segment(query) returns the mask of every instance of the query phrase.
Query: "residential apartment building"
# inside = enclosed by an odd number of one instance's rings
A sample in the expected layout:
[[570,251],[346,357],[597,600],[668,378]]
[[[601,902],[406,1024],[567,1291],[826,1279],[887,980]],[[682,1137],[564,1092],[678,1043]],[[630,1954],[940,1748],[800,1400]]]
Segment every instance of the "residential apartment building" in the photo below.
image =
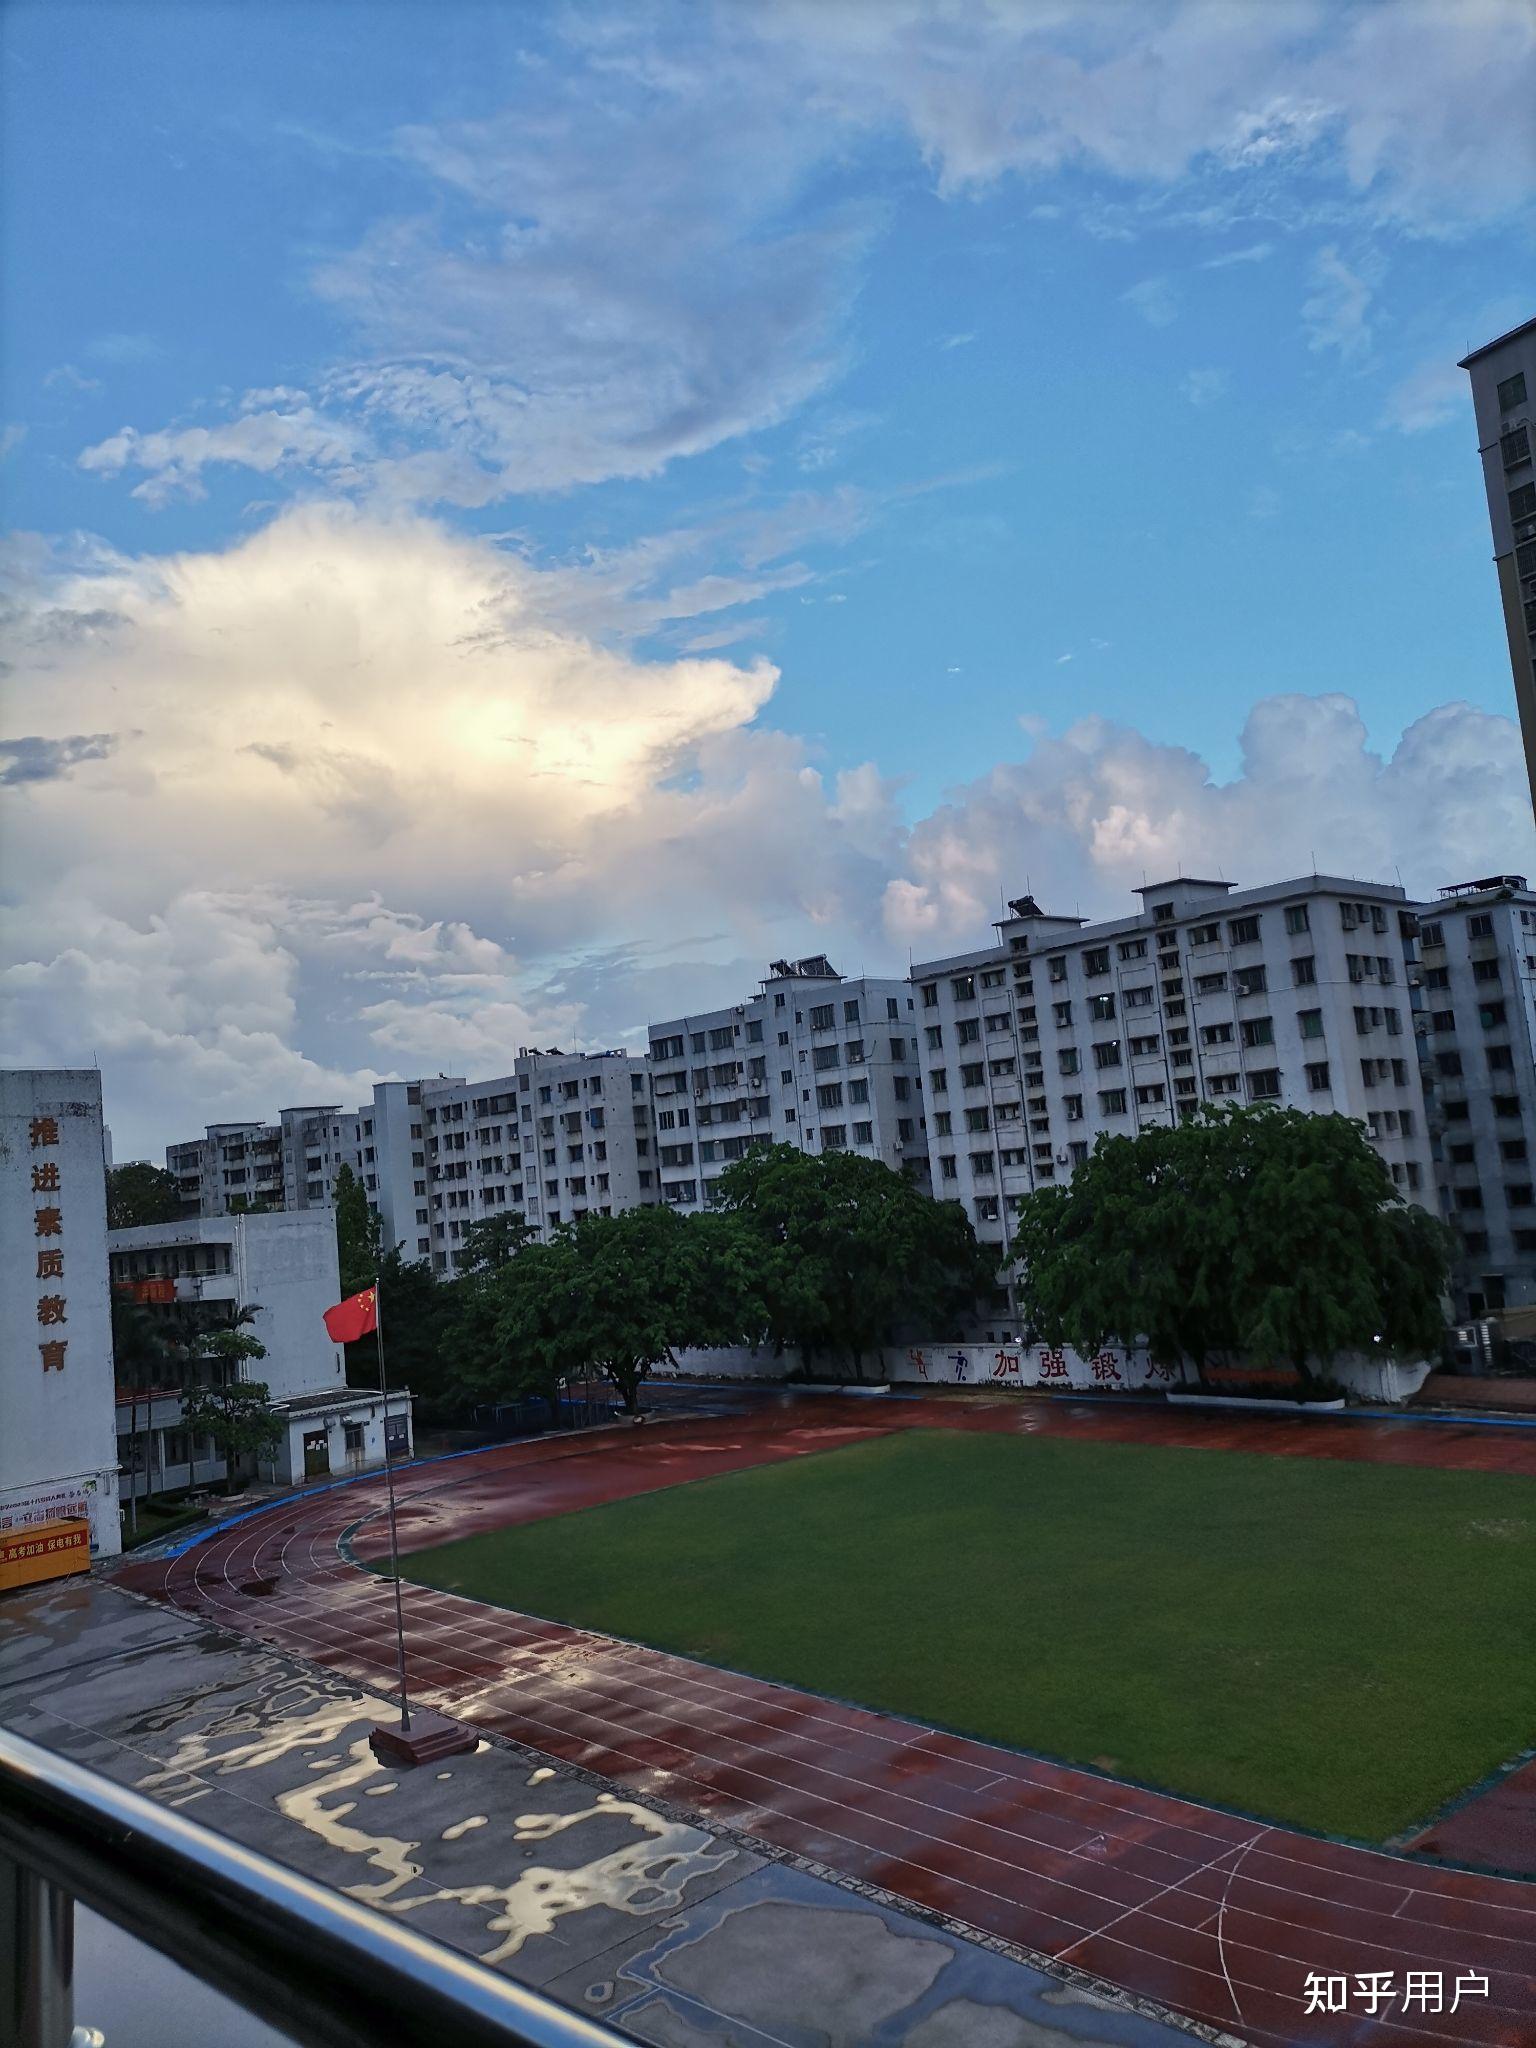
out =
[[658,1199],[653,1155],[649,1073],[644,1058],[619,1051],[583,1054],[524,1049],[510,1074],[490,1081],[441,1080],[421,1084],[423,1171],[413,1184],[416,1199],[427,1214],[428,1247],[435,1271],[447,1277],[457,1270],[464,1230],[476,1220],[508,1213],[520,1214],[545,1241],[558,1226],[590,1215],[610,1215]]
[[1462,1319],[1536,1303],[1536,958],[1536,895],[1521,876],[1502,876],[1450,886],[1420,912],[1424,1007],[1418,1026],[1431,1085],[1437,1176],[1442,1213],[1457,1235],[1460,1251],[1455,1278],[1456,1308]]
[[1403,889],[1322,875],[1241,891],[1226,882],[1184,878],[1141,888],[1137,914],[1096,924],[1044,912],[1031,896],[1013,900],[992,947],[913,966],[933,1193],[964,1202],[979,1235],[1008,1254],[1019,1205],[1035,1188],[1067,1181],[1101,1134],[1130,1135],[1209,1101],[1267,1102],[1359,1118],[1405,1197],[1432,1206],[1435,1181],[1412,1015],[1418,999],[1416,921]]
[[851,1151],[928,1181],[912,988],[903,980],[873,977],[843,978],[821,954],[773,964],[755,996],[741,1005],[653,1025],[649,1033],[660,1199],[686,1212],[708,1207],[720,1173],[752,1146],[786,1141],[810,1152]]
[[1483,466],[1503,615],[1534,804],[1536,800],[1536,470],[1533,466],[1533,398],[1536,394],[1536,322],[1534,318],[1472,353],[1459,364],[1470,374],[1479,450]]
[[203,1138],[167,1147],[167,1167],[175,1176],[184,1200],[204,1217],[237,1214],[255,1208],[294,1210],[329,1206],[336,1174],[344,1164],[361,1175],[364,1164],[366,1111],[349,1112],[334,1104],[281,1109],[277,1123],[226,1123],[207,1126]]

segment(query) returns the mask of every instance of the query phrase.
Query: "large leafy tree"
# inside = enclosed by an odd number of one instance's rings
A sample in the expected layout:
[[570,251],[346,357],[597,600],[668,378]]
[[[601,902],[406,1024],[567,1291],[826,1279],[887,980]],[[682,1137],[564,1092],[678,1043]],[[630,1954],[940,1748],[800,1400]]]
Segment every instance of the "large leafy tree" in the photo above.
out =
[[846,1357],[861,1376],[865,1358],[896,1338],[902,1327],[941,1328],[972,1307],[994,1284],[996,1259],[977,1239],[960,1204],[933,1201],[903,1175],[853,1153],[807,1154],[790,1145],[754,1151],[725,1170],[717,1188],[725,1220],[746,1236],[763,1313],[753,1336],[800,1349],[805,1356]]
[[636,1411],[644,1378],[679,1349],[737,1341],[761,1324],[763,1309],[755,1247],[730,1219],[718,1216],[683,1217],[668,1207],[645,1206],[610,1217],[590,1217],[558,1231],[548,1243],[530,1244],[481,1279],[466,1282],[478,1340],[468,1348],[468,1364],[482,1393],[504,1399],[534,1395],[555,1402],[562,1381],[596,1370],[613,1382],[628,1413]]
[[[459,1282],[438,1282],[426,1262],[405,1259],[398,1249],[385,1253],[378,1266],[379,1309],[390,1389],[411,1389],[423,1414],[433,1419],[448,1419],[456,1412],[461,1398],[459,1360],[451,1336]],[[373,1389],[380,1382],[376,1338],[369,1336],[346,1348],[346,1375],[349,1386]]]
[[1103,1138],[1066,1187],[1040,1190],[1022,1206],[1014,1247],[1022,1266],[1021,1303],[1034,1334],[1090,1352],[1109,1342],[1144,1342],[1159,1362],[1192,1361],[1200,1375],[1218,1358],[1287,1363],[1309,1382],[1346,1350],[1422,1356],[1439,1348],[1451,1239],[1433,1218],[1402,1200],[1358,1122],[1263,1106],[1205,1105],[1185,1122],[1123,1138]]
[[270,1391],[265,1383],[235,1379],[189,1390],[183,1405],[183,1426],[194,1436],[210,1436],[227,1463],[225,1493],[234,1492],[236,1460],[242,1455],[271,1456],[282,1438],[283,1422],[269,1409]]
[[175,1177],[165,1169],[146,1162],[129,1162],[107,1170],[107,1220],[109,1229],[137,1227],[178,1220],[185,1211]]
[[364,1186],[350,1167],[344,1165],[338,1170],[333,1187],[332,1198],[342,1296],[347,1297],[373,1284],[379,1274],[383,1255],[381,1219],[368,1203]]

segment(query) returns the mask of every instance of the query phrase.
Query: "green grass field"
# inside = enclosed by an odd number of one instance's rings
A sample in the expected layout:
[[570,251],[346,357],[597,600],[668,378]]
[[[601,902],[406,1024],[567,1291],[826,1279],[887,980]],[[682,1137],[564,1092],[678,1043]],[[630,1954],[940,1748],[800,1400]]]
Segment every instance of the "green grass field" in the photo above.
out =
[[700,1482],[411,1555],[402,1566],[418,1582],[623,1636],[1305,1826],[1379,1842],[1422,1818],[1536,1738],[1536,1482],[1515,1477],[927,1430]]

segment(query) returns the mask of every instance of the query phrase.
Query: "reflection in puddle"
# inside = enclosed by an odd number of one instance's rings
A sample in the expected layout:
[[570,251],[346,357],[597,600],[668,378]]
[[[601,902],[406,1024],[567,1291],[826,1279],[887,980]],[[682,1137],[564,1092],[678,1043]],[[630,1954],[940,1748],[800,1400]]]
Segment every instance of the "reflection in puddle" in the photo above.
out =
[[[173,1755],[138,1781],[139,1789],[168,1803],[232,1775],[292,1761],[299,1782],[271,1794],[278,1811],[336,1850],[380,1873],[379,1881],[342,1887],[348,1896],[395,1914],[442,1903],[492,1910],[482,1923],[495,1941],[482,1958],[493,1964],[519,1952],[531,1938],[550,1933],[561,1918],[602,1905],[630,1915],[676,1912],[689,1886],[734,1859],[734,1847],[607,1792],[576,1812],[525,1813],[495,1828],[488,1813],[472,1813],[433,1831],[449,1842],[480,1834],[482,1860],[504,1843],[506,1862],[501,1880],[436,1888],[418,1860],[420,1842],[369,1830],[355,1819],[363,1799],[401,1790],[372,1753],[367,1732],[387,1708],[370,1696],[342,1695],[285,1673],[283,1683],[249,1691],[196,1729],[179,1731]],[[612,1842],[617,1822],[619,1844],[571,1869],[536,1862],[537,1846],[584,1826],[600,1828],[603,1841]],[[535,1787],[560,1775],[553,1767],[534,1768],[526,1782]],[[456,1775],[445,1770],[434,1775],[439,1784]],[[493,1746],[481,1739],[476,1754]]]
[[582,1866],[570,1870],[535,1864],[508,1883],[446,1887],[388,1904],[383,1910],[404,1914],[419,1907],[455,1900],[469,1906],[500,1906],[486,1923],[488,1932],[506,1937],[480,1957],[492,1964],[518,1953],[531,1938],[550,1933],[561,1917],[602,1905],[634,1916],[681,1907],[687,1886],[734,1858],[734,1848],[605,1792],[591,1807],[565,1814],[524,1814],[515,1821],[512,1839],[517,1844],[544,1841],[589,1821],[621,1819],[627,1821],[635,1838]]

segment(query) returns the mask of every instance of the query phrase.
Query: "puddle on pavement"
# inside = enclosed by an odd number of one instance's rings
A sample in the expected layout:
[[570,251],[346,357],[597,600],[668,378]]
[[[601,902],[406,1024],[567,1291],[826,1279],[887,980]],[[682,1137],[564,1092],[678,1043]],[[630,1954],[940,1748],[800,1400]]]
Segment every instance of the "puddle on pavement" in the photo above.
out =
[[488,1815],[474,1815],[442,1830],[442,1840],[457,1840],[470,1832],[488,1824]]
[[492,1965],[518,1953],[530,1939],[550,1933],[561,1917],[602,1906],[638,1917],[681,1907],[688,1886],[733,1859],[736,1849],[612,1795],[600,1793],[594,1805],[566,1814],[521,1814],[513,1823],[511,1842],[518,1845],[547,1841],[589,1821],[621,1819],[629,1823],[635,1838],[579,1867],[559,1868],[535,1864],[505,1884],[487,1883],[442,1888],[382,1905],[383,1910],[403,1915],[425,1906],[455,1901],[472,1907],[499,1906],[486,1922],[487,1932],[505,1937],[480,1957]]

